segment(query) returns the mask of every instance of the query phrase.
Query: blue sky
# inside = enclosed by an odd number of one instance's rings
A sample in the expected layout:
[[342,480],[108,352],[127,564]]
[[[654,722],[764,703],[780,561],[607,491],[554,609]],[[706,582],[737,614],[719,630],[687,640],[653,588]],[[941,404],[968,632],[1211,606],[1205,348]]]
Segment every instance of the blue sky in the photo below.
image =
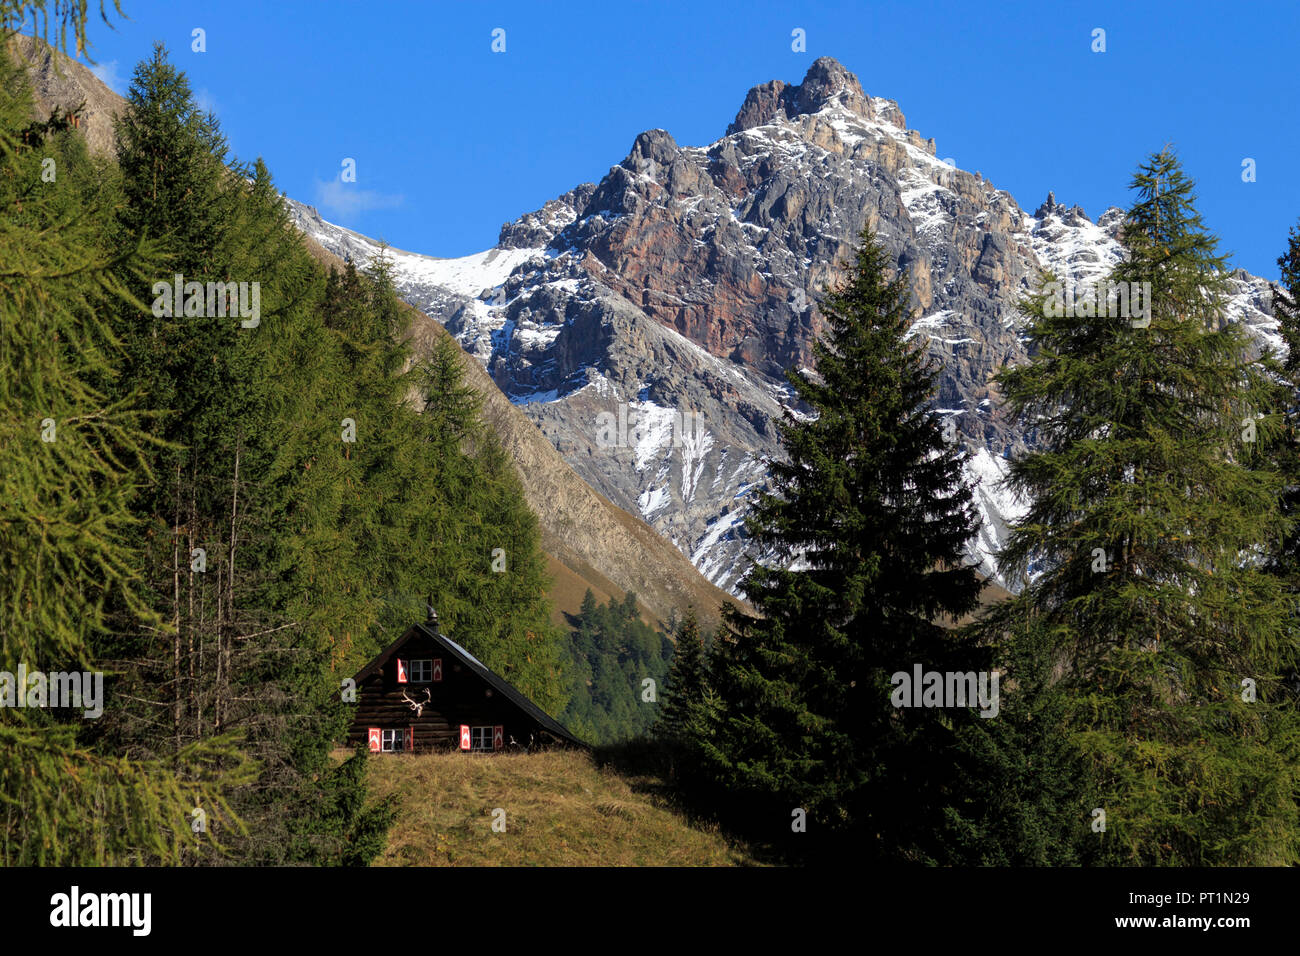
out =
[[[127,20],[91,24],[92,53],[112,86],[124,92],[134,66],[161,39],[204,103],[216,111],[239,158],[264,157],[282,191],[319,207],[324,217],[410,250],[441,256],[465,255],[494,245],[500,226],[583,181],[595,181],[625,156],[639,131],[661,126],[683,145],[704,145],[722,136],[751,86],[774,78],[797,83],[816,56],[833,55],[858,75],[867,93],[898,100],[910,126],[937,140],[938,154],[1006,189],[1031,212],[1050,190],[1095,217],[1109,205],[1127,205],[1129,180],[1139,161],[1166,142],[1173,143],[1198,186],[1199,208],[1235,264],[1272,279],[1289,230],[1300,218],[1300,129],[1295,54],[1300,45],[1300,3],[956,3],[645,2],[461,3],[444,2],[120,0]],[[338,183],[344,158],[356,159],[357,183]],[[791,32],[805,30],[808,52],[792,52]],[[193,28],[206,30],[206,52],[191,51]],[[496,28],[505,29],[505,53],[491,51]],[[1256,182],[1242,182],[1243,162],[1255,160]],[[1091,51],[1097,28],[1105,30],[1105,53]]]

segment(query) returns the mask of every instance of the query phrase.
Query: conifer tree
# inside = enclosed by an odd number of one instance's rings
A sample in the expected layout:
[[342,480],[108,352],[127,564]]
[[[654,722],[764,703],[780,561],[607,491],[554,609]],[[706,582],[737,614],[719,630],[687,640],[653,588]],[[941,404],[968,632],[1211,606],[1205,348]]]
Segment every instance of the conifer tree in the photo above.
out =
[[[1271,450],[1278,470],[1286,484],[1282,500],[1283,513],[1293,519],[1300,514],[1300,227],[1292,227],[1289,233],[1287,251],[1276,260],[1280,270],[1280,282],[1273,285],[1273,309],[1278,322],[1278,331],[1287,350],[1279,374],[1277,406],[1283,410],[1282,434]],[[1292,593],[1300,594],[1300,523],[1296,523],[1270,551],[1270,567],[1287,581]]]
[[1015,605],[999,604],[966,626],[967,638],[990,649],[990,665],[1000,673],[999,708],[996,720],[961,713],[954,716],[954,744],[950,752],[953,771],[943,796],[944,824],[933,859],[945,865],[968,866],[1077,865],[1096,856],[1088,827],[1080,825],[1092,808],[1080,783],[1087,769],[1064,729],[1071,699],[1056,678],[1057,655],[1047,626],[1008,627],[1006,618]]
[[[1278,577],[1291,600],[1289,625],[1292,630],[1300,630],[1300,520],[1300,461],[1300,227],[1293,227],[1289,233],[1287,250],[1277,261],[1280,271],[1280,282],[1273,286],[1273,305],[1279,332],[1288,351],[1275,374],[1277,381],[1276,407],[1283,409],[1281,436],[1271,448],[1273,464],[1284,484],[1280,505],[1283,515],[1292,521],[1290,528],[1268,549],[1266,567]],[[1294,708],[1300,708],[1300,666],[1293,664],[1285,668],[1279,690]]]
[[1300,355],[1296,352],[1300,344],[1300,226],[1293,226],[1288,235],[1288,249],[1277,260],[1280,272],[1280,282],[1273,286],[1274,296],[1273,305],[1280,324],[1280,329],[1289,348],[1286,364],[1288,372],[1300,367]]
[[656,727],[656,733],[671,743],[688,745],[693,740],[707,732],[701,713],[707,686],[706,660],[697,618],[693,608],[689,608],[679,627],[676,637],[676,647],[669,673],[663,710]]
[[[376,365],[361,381],[373,382],[367,395],[358,398],[357,415],[364,415],[372,438],[354,449],[360,457],[348,465],[373,492],[357,503],[358,517],[369,514],[358,532],[366,535],[358,549],[375,565],[367,573],[390,601],[383,625],[404,630],[430,600],[438,610],[443,629],[550,713],[559,713],[567,699],[560,669],[560,633],[551,621],[546,594],[548,581],[536,515],[528,508],[515,468],[481,417],[481,401],[465,380],[463,352],[449,335],[437,335],[428,354],[415,362],[402,342],[410,318],[393,288],[390,263],[381,255],[368,266],[370,314],[377,318],[366,334]],[[387,557],[403,553],[401,562]]]
[[927,800],[945,776],[952,728],[940,710],[892,706],[891,675],[920,663],[926,670],[977,669],[977,650],[959,647],[941,624],[973,610],[981,586],[976,573],[963,563],[963,549],[976,527],[972,495],[961,474],[963,454],[946,441],[927,405],[933,399],[937,370],[921,342],[909,340],[910,294],[905,275],[887,276],[887,254],[867,232],[847,282],[824,302],[827,333],[815,346],[816,375],[791,370],[786,375],[815,417],[788,416],[780,427],[787,459],[770,463],[774,491],[761,495],[749,528],[758,545],[774,552],[773,565],[755,564],[741,585],[761,617],[730,610],[718,643],[715,678],[723,709],[714,737],[702,745],[708,773],[718,788],[737,795],[770,830],[788,830],[793,807],[807,811],[810,833],[857,834],[854,850],[878,857],[928,858],[933,835],[941,827],[942,807]]
[[1041,291],[1028,301],[1033,360],[999,377],[1010,409],[1035,426],[1037,448],[1011,465],[1009,483],[1030,504],[999,560],[1005,575],[1030,581],[1007,613],[1013,632],[1048,634],[1053,667],[1070,699],[1063,719],[1088,773],[1079,784],[1078,826],[1086,832],[1097,809],[1105,812],[1105,829],[1091,833],[1093,861],[1183,865],[1293,863],[1297,860],[1297,725],[1278,678],[1296,659],[1296,642],[1288,599],[1276,577],[1262,572],[1261,549],[1287,533],[1289,522],[1278,510],[1279,481],[1259,449],[1279,431],[1266,366],[1252,361],[1244,333],[1224,316],[1222,259],[1194,207],[1193,186],[1168,148],[1145,161],[1132,181],[1136,196],[1123,228],[1126,257],[1109,278],[1120,283],[1150,283],[1149,315],[1124,310],[1118,294],[1093,316],[1067,316]]
[[699,775],[703,745],[711,737],[718,718],[719,702],[709,675],[709,661],[694,608],[688,608],[677,629],[676,646],[667,680],[666,696],[660,717],[654,728],[654,734],[668,746],[670,771],[680,787],[689,795],[700,786]]
[[595,596],[591,588],[587,588],[580,606],[579,614],[581,622],[580,630],[590,630],[592,626],[589,622],[593,622],[598,605]]

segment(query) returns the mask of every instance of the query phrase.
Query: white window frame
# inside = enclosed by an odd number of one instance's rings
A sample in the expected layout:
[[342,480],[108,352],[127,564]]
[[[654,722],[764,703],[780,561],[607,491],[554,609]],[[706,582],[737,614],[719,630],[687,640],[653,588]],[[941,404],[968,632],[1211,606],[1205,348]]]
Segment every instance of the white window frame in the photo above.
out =
[[[470,737],[471,743],[470,752],[490,752],[494,750],[494,726],[470,726]],[[481,745],[479,741],[485,741],[486,745]]]
[[411,732],[409,728],[382,728],[381,733],[381,752],[405,752]]
[[433,659],[414,659],[408,661],[408,683],[431,683],[433,676]]

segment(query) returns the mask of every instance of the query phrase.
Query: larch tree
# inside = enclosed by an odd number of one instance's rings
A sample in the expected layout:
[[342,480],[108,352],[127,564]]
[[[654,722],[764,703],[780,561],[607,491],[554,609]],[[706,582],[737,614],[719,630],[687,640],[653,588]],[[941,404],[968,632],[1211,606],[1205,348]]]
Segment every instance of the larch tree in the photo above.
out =
[[[109,254],[110,194],[75,133],[31,120],[33,106],[24,71],[9,59],[8,37],[29,14],[43,12],[46,5],[3,2],[0,10],[0,245],[0,422],[0,671],[84,671],[103,680],[96,714],[92,687],[83,686],[80,708],[27,686],[4,691],[24,694],[25,708],[8,699],[0,715],[0,854],[7,865],[106,865],[176,863],[188,849],[214,845],[214,829],[239,830],[227,800],[231,788],[248,780],[251,768],[223,741],[191,744],[160,761],[105,744],[98,721],[119,699],[118,674],[95,657],[95,639],[110,626],[111,609],[120,608],[142,627],[157,622],[149,605],[140,599],[133,502],[147,479],[153,444],[137,396],[116,399],[110,392],[123,352],[107,315],[135,296],[121,275],[144,276],[160,251],[146,243],[128,243]],[[85,6],[61,5],[54,12],[84,46]],[[196,810],[211,828],[195,828]]]

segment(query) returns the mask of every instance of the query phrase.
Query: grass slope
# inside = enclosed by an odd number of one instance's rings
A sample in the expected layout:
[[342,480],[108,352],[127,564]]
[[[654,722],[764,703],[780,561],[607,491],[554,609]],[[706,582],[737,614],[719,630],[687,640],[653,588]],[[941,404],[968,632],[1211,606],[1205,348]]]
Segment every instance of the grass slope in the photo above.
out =
[[[371,798],[395,797],[399,813],[385,850],[374,865],[401,866],[709,866],[754,865],[756,860],[715,830],[695,827],[657,798],[634,789],[631,781],[606,768],[599,768],[587,753],[555,750],[548,753],[474,756],[458,753],[419,755],[385,755],[370,758]],[[505,832],[493,832],[494,809],[504,809]]]

